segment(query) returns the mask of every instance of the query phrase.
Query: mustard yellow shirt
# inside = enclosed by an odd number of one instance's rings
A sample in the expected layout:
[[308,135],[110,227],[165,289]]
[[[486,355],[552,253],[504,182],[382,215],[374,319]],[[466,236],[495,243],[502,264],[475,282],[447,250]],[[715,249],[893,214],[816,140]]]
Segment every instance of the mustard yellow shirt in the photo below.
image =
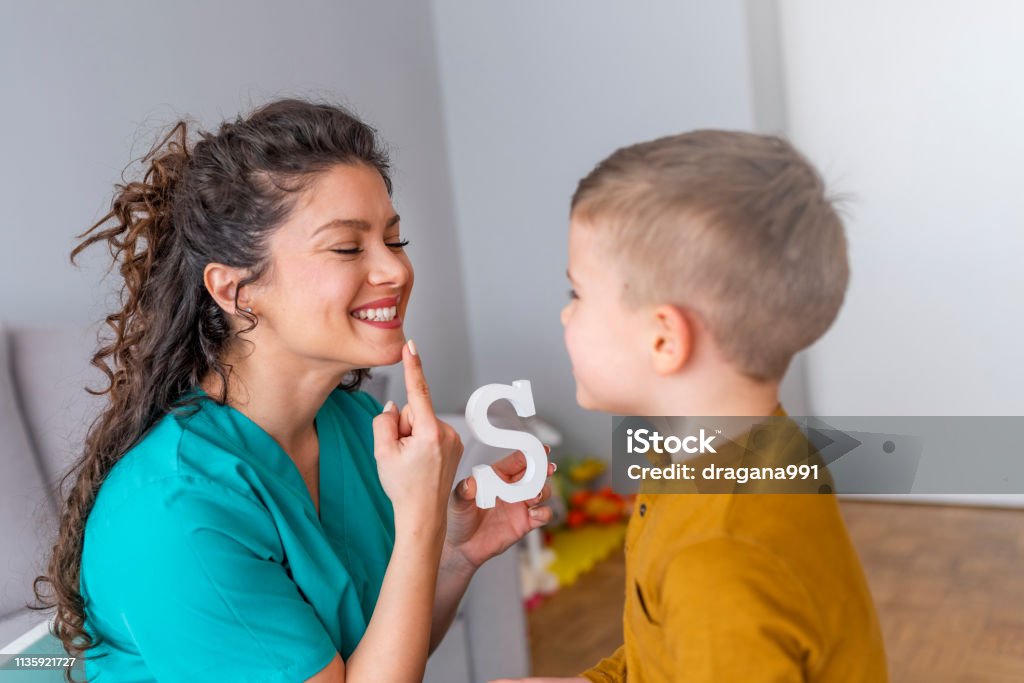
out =
[[[864,575],[833,494],[759,494],[737,493],[652,494],[640,492],[627,529],[624,625],[624,646],[580,676],[596,683],[626,682],[633,683],[886,683],[888,675],[879,623]],[[790,420],[783,421],[793,427],[768,439],[758,434],[758,449],[786,459],[778,450],[795,448],[806,454],[809,447]],[[735,441],[749,448],[748,434]],[[774,415],[786,416],[780,406]]]

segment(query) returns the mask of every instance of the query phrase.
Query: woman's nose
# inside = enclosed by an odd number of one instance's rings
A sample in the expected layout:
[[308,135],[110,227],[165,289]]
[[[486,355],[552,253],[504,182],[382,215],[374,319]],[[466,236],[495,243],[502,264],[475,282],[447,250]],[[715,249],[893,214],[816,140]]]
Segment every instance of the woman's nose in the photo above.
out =
[[402,258],[400,254],[393,252],[388,246],[383,246],[375,251],[368,278],[370,283],[376,285],[392,284],[400,286],[405,285],[411,275],[407,259]]

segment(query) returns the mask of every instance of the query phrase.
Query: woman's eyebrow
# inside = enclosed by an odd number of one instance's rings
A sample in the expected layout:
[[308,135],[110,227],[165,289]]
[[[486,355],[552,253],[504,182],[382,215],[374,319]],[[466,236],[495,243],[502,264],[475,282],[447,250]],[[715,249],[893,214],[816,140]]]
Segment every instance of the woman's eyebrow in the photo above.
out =
[[[310,236],[312,238],[325,229],[337,227],[350,227],[366,231],[370,230],[372,226],[368,221],[361,219],[333,219],[315,229]],[[400,216],[396,213],[385,223],[385,229],[392,227],[400,221]]]

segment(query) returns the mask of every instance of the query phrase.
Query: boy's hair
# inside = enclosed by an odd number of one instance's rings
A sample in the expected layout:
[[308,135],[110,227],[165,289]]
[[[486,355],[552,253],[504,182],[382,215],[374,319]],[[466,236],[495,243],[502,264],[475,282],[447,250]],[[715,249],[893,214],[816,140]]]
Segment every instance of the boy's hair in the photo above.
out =
[[697,313],[706,324],[720,349],[743,374],[760,381],[781,379],[795,353],[813,343],[830,327],[843,301],[849,277],[844,227],[817,171],[790,143],[778,137],[731,131],[701,130],[623,147],[596,166],[579,184],[572,200],[572,217],[603,233],[607,247],[619,263],[626,282],[625,299],[629,305],[671,303]]

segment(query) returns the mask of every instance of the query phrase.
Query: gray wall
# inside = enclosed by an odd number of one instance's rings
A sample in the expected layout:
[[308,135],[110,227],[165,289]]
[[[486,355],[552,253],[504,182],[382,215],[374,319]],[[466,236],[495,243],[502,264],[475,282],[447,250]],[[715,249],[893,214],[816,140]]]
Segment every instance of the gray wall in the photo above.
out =
[[752,128],[755,122],[744,3],[739,0],[629,3],[581,0],[470,3],[459,0],[434,0],[434,12],[460,244],[476,384],[531,379],[538,411],[565,431],[572,453],[610,455],[610,418],[581,410],[575,403],[575,385],[563,343],[559,312],[566,301],[568,203],[578,179],[618,146],[697,127]]
[[104,214],[124,165],[147,150],[159,128],[182,115],[192,115],[207,127],[279,95],[321,95],[346,103],[381,131],[394,153],[397,204],[418,276],[407,330],[419,343],[440,409],[459,409],[472,388],[459,258],[442,121],[434,42],[428,3],[379,1],[210,3],[190,0],[168,4],[121,2],[72,3],[36,2],[7,3],[0,27],[0,80],[4,105],[0,110],[5,152],[0,160],[0,203],[5,209],[0,227],[0,319],[19,325],[86,324],[100,320],[113,304],[113,279],[99,280],[108,263],[101,245],[84,254],[78,271],[66,260],[76,235]]

